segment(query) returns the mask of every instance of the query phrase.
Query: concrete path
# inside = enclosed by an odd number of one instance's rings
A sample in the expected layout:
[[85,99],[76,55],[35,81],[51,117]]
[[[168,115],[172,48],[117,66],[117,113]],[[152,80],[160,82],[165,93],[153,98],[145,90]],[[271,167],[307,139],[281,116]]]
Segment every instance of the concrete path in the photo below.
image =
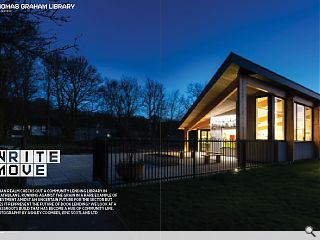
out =
[[86,155],[61,155],[61,164],[48,164],[47,173],[47,177],[41,178],[43,177],[35,177],[27,179],[27,186],[44,186],[49,185],[68,184],[86,182],[92,182],[92,154],[88,154]]

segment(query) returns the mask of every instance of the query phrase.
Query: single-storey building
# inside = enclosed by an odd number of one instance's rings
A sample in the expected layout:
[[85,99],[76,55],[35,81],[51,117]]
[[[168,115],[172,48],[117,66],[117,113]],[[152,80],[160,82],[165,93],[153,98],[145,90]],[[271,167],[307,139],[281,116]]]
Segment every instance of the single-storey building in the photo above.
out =
[[[320,94],[288,79],[238,55],[231,53],[216,72],[201,94],[183,118],[179,127],[184,133],[184,137],[188,140],[193,134],[199,140],[221,141],[259,141],[261,147],[264,143],[271,142],[275,145],[277,161],[291,161],[304,159],[319,158],[320,154]],[[203,146],[198,146],[200,152]],[[184,148],[189,148],[187,143]]]

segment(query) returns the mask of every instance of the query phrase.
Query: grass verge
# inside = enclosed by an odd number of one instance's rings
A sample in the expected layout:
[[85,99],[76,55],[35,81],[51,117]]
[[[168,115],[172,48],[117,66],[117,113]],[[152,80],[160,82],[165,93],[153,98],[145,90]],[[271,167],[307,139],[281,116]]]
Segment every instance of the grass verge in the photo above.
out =
[[248,230],[303,230],[305,226],[310,225],[319,230],[320,216],[320,161],[305,161],[291,165],[280,165],[242,171],[237,174],[223,174],[200,178],[175,181],[159,184],[153,184],[129,188],[118,188],[118,207],[119,213],[129,230]]

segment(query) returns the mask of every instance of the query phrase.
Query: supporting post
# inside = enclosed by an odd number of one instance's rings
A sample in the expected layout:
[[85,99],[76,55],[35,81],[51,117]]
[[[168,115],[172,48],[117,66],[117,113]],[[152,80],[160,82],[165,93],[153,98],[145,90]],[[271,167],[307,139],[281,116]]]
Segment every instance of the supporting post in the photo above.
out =
[[105,172],[104,174],[105,152],[105,144],[103,140],[99,138],[97,138],[94,140],[93,159],[93,169],[92,167],[93,173],[93,179],[96,180],[104,180]]
[[294,160],[294,116],[294,100],[292,95],[288,95],[286,99],[286,115],[285,119],[286,125],[285,123],[286,129],[286,135],[287,153],[287,159],[289,162],[293,162]]
[[314,106],[313,115],[313,139],[315,147],[315,157],[316,159],[320,159],[320,104],[319,102]]
[[245,148],[244,150],[245,144],[243,144],[247,139],[247,96],[246,81],[246,77],[243,75],[239,75],[237,79],[238,83],[237,94],[237,103],[236,110],[237,114],[236,121],[237,124],[236,129],[238,142],[237,147],[238,163],[239,167],[243,168],[244,169],[246,165],[246,161]]
[[184,152],[188,152],[189,150],[189,131],[188,129],[184,129]]
[[275,139],[274,135],[275,133],[274,125],[275,121],[275,111],[274,113],[275,100],[274,96],[270,95],[269,97],[268,95],[268,140],[271,141]]
[[247,138],[247,97],[246,80],[244,76],[240,75],[238,77],[237,102],[237,119],[236,117],[237,125],[237,136],[238,140],[246,140]]

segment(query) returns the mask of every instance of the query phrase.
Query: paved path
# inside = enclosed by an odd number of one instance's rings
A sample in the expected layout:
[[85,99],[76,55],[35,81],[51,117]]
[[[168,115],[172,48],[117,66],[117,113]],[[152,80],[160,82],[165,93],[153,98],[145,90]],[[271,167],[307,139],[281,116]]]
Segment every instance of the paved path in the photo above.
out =
[[[67,184],[88,183],[93,182],[92,171],[92,154],[88,154],[84,155],[61,155],[61,164],[48,164],[47,177],[42,178],[36,177],[27,179],[27,185],[31,187]],[[193,174],[193,164],[190,157],[178,160],[179,164],[175,166],[164,166],[160,167],[159,165],[151,164],[146,164],[143,177],[143,180],[150,180],[162,178],[167,178],[188,176]],[[204,160],[200,157],[196,158],[196,174],[213,173],[223,171],[231,170],[237,167],[237,160],[233,157],[227,157],[223,156],[221,159],[221,163],[204,164]],[[118,175],[116,169],[116,165],[124,159],[123,154],[114,154],[109,156],[109,168],[108,176],[110,184],[121,184],[122,180]]]
[[44,186],[49,185],[68,184],[86,182],[92,182],[92,154],[85,155],[61,155],[61,164],[48,164],[47,177],[42,178],[40,177],[28,178],[27,185],[32,186]]

